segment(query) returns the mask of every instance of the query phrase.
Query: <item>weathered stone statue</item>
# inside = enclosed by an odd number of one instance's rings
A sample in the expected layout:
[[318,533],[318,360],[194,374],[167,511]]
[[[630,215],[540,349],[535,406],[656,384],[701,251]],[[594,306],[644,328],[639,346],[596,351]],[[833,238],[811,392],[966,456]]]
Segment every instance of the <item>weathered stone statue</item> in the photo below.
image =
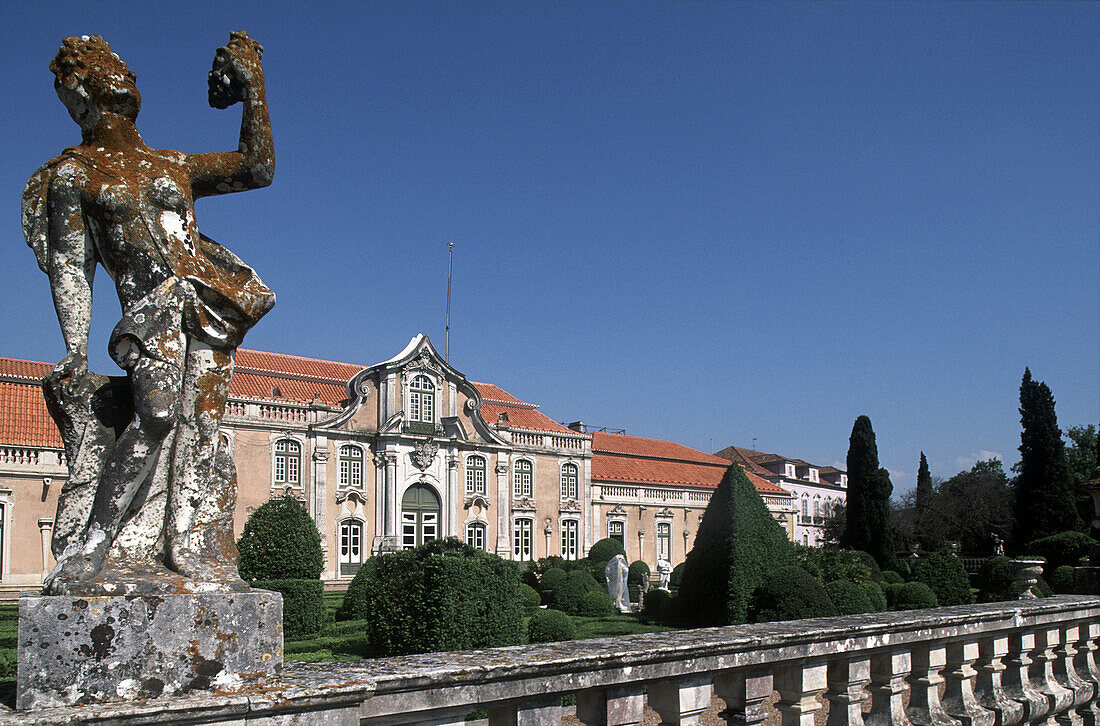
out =
[[661,589],[668,590],[670,586],[670,580],[672,569],[673,569],[670,561],[663,559],[658,559],[657,565],[658,581],[658,588]]
[[[220,109],[242,101],[243,118],[238,151],[193,154],[149,148],[135,126],[141,100],[133,74],[100,36],[67,37],[51,64],[56,92],[81,130],[82,141],[39,169],[28,182],[23,199],[23,232],[49,282],[67,353],[43,381],[47,402],[65,442],[71,476],[60,495],[52,546],[58,564],[45,581],[46,594],[87,595],[248,590],[238,576],[232,522],[236,494],[234,466],[218,437],[236,351],[244,335],[274,304],[275,296],[240,258],[198,232],[194,199],[267,186],[273,179],[274,157],[259,44],[239,31],[216,54],[209,80],[209,104]],[[128,375],[114,379],[88,372],[87,357],[93,275],[98,264],[113,278],[123,313],[109,340],[109,353]]]
[[608,562],[605,568],[605,575],[607,583],[608,593],[616,609],[622,612],[630,612],[630,606],[628,596],[628,582],[629,568],[623,555],[618,554]]

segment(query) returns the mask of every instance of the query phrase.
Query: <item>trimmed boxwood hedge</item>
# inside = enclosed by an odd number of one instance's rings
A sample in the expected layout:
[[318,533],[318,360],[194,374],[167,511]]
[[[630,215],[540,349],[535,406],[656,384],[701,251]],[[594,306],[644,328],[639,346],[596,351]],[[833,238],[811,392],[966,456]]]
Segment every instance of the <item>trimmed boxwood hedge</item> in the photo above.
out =
[[598,541],[590,548],[587,559],[594,562],[607,564],[606,563],[619,554],[626,556],[625,550],[622,544],[616,540],[609,538],[605,538]]
[[533,588],[522,582],[519,586],[519,597],[524,609],[530,612],[537,608],[541,601],[539,593]]
[[553,609],[546,609],[537,611],[527,624],[527,639],[530,644],[573,640],[576,636],[576,627],[572,619],[564,613]]
[[797,564],[823,585],[838,580],[845,580],[859,584],[881,578],[876,578],[868,563],[875,564],[874,572],[878,572],[878,567],[867,553],[854,550],[795,545]]
[[1046,557],[1047,563],[1044,569],[1044,576],[1052,578],[1055,569],[1061,566],[1076,566],[1081,557],[1086,556],[1091,546],[1096,544],[1096,540],[1083,533],[1075,531],[1066,531],[1031,541],[1023,548],[1028,552],[1034,553]]
[[887,600],[882,585],[876,582],[869,582],[861,584],[873,608],[874,612],[883,612],[887,610]]
[[946,551],[941,550],[932,553],[926,558],[919,560],[913,570],[913,581],[926,584],[935,595],[939,606],[967,604],[971,602],[969,579],[959,558]]
[[874,610],[865,590],[859,585],[848,580],[840,579],[826,584],[824,588],[826,593],[840,615],[850,615],[870,612]]
[[249,516],[237,545],[240,554],[239,571],[244,580],[302,579],[320,579],[324,561],[319,531],[303,505],[296,499],[288,495],[264,503]]
[[614,608],[611,598],[606,592],[596,591],[591,591],[584,594],[580,601],[577,614],[586,617],[601,617],[609,615],[614,612]]
[[787,566],[767,575],[753,594],[750,606],[751,617],[756,622],[766,622],[810,618],[837,615],[838,611],[825,590],[809,573],[796,566]]
[[882,582],[886,584],[900,584],[904,582],[904,578],[897,572],[893,570],[884,570],[882,573]]
[[551,567],[544,572],[539,580],[538,590],[541,597],[542,604],[549,604],[556,589],[563,583],[568,573],[564,570],[556,567]]
[[573,615],[580,614],[581,603],[586,594],[592,592],[599,592],[603,589],[586,570],[575,570],[568,573],[563,581],[554,591],[549,604],[554,609]]
[[647,563],[641,560],[637,560],[629,564],[628,579],[628,584],[640,586],[649,578],[651,571]]
[[368,639],[378,656],[481,648],[518,644],[522,639],[522,609],[518,592],[519,581],[516,566],[498,556],[473,548],[454,538],[429,542],[414,549],[373,557],[365,562],[347,589],[343,609],[350,619],[366,619]]
[[976,577],[976,584],[979,590],[978,599],[982,603],[1012,600],[1016,599],[1020,593],[1012,574],[1012,569],[1009,558],[1004,556],[996,556],[983,563]]
[[773,517],[740,466],[732,464],[711,497],[699,526],[693,548],[686,558],[683,579],[677,595],[684,602],[683,610],[695,626],[740,624],[748,619],[749,603],[754,591],[772,572],[796,564],[795,551],[784,530]]
[[652,589],[644,596],[642,613],[651,616],[659,616],[663,603],[670,599],[671,595],[668,591],[661,589]]
[[330,619],[323,600],[323,583],[318,579],[272,579],[252,581],[252,587],[279,592],[283,597],[283,620],[284,638],[291,639],[308,638],[318,633]]
[[938,607],[939,605],[935,593],[923,582],[914,581],[898,585],[888,585],[887,596],[892,610],[905,610]]

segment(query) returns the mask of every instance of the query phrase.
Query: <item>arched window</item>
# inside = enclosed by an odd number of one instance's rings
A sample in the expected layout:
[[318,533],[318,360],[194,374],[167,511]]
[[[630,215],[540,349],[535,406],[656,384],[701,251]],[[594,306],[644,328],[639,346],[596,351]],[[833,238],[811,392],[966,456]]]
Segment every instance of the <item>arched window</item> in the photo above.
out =
[[465,491],[467,495],[480,494],[484,495],[486,490],[486,459],[481,456],[475,455],[467,458],[466,463],[466,478]]
[[821,507],[821,500],[819,496],[814,496],[814,517],[817,518],[822,516]]
[[528,460],[519,460],[515,463],[514,470],[514,486],[513,493],[515,497],[531,497],[533,494],[532,484],[533,474],[533,464]]
[[435,407],[435,388],[431,379],[427,375],[419,374],[414,377],[409,386],[409,394],[410,398],[408,408],[409,420],[415,422],[434,423]]
[[440,537],[440,500],[432,488],[424,484],[414,484],[407,489],[402,499],[402,548],[410,549]]
[[363,456],[362,448],[352,445],[342,445],[339,450],[339,486],[361,488],[362,484]]
[[566,560],[577,560],[579,555],[578,548],[578,520],[567,519],[561,521],[561,557]]
[[340,551],[339,556],[339,575],[342,577],[355,575],[360,568],[363,560],[363,524],[356,520],[346,520],[340,523],[339,534]]
[[804,494],[801,499],[801,514],[804,518],[809,516],[809,498],[807,494]]
[[513,554],[515,560],[526,561],[533,559],[533,520],[529,518],[520,518],[515,520],[513,536],[513,545],[514,549]]
[[572,463],[567,463],[562,466],[561,471],[560,479],[561,499],[576,499],[578,496],[578,467]]
[[470,546],[480,550],[485,550],[486,532],[486,524],[479,522],[474,522],[467,525],[466,530],[466,543]]
[[288,439],[281,439],[275,442],[274,451],[274,479],[276,484],[300,485],[301,460],[301,447],[298,442]]

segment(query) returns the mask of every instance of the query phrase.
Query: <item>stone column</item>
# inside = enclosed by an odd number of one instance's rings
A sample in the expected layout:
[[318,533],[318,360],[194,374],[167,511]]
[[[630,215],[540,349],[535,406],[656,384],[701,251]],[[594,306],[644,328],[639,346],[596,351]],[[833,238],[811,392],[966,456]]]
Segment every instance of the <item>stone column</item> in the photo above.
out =
[[1024,722],[1040,721],[1049,711],[1045,697],[1032,686],[1030,675],[1031,659],[1030,652],[1035,646],[1035,635],[1027,632],[1015,632],[1008,637],[1008,655],[1004,660],[1006,668],[1003,678],[1004,688],[1009,697],[1024,704]]
[[1039,628],[1035,634],[1035,647],[1030,673],[1032,684],[1046,699],[1047,709],[1045,723],[1049,726],[1054,726],[1056,717],[1062,716],[1073,703],[1074,696],[1073,692],[1063,687],[1058,683],[1054,673],[1054,664],[1057,659],[1055,649],[1059,646],[1061,638],[1060,629],[1056,626],[1046,625]]
[[328,548],[327,515],[327,461],[329,457],[327,446],[327,440],[323,437],[317,437],[312,441],[313,452],[311,457],[313,466],[312,479],[314,520],[321,536],[322,549],[327,553]]
[[1009,697],[1002,686],[1002,675],[1006,668],[1002,661],[1008,652],[1008,638],[1000,635],[982,638],[979,642],[979,656],[975,686],[978,702],[985,708],[994,714],[994,726],[1017,726],[1022,723],[1025,711],[1024,704]]
[[1095,694],[1095,685],[1084,678],[1078,673],[1075,664],[1077,650],[1075,644],[1080,640],[1080,627],[1077,623],[1062,627],[1061,644],[1055,651],[1054,674],[1058,683],[1073,694],[1070,710],[1059,721],[1065,723],[1083,723],[1082,714],[1075,711],[1091,700]]
[[863,688],[870,680],[870,662],[868,658],[858,657],[850,659],[844,658],[828,663],[827,678],[828,687],[826,697],[830,704],[827,726],[863,726],[862,705],[865,697]]
[[944,674],[947,683],[944,694],[943,705],[945,711],[964,726],[995,726],[995,715],[980,705],[974,693],[974,684],[977,672],[973,667],[979,656],[979,644],[975,641],[957,641],[948,644],[946,651],[947,662]]
[[868,726],[908,726],[909,722],[905,711],[904,698],[907,688],[905,677],[910,670],[910,653],[904,649],[896,649],[872,655],[870,660],[871,682],[868,688],[872,695],[872,703],[871,712],[863,719]]
[[448,503],[446,507],[446,531],[449,536],[458,537],[457,527],[458,515],[458,510],[461,505],[458,490],[458,470],[459,458],[457,454],[452,453],[447,456]]
[[709,677],[699,675],[681,679],[671,679],[648,684],[648,705],[661,716],[661,724],[671,726],[694,726],[701,723],[700,716],[709,707],[712,688]]
[[754,671],[740,670],[721,672],[715,675],[713,686],[715,694],[725,702],[726,708],[720,714],[728,724],[735,726],[758,726],[764,722],[768,716],[767,703],[773,691],[773,679],[770,671]]
[[818,696],[827,688],[827,666],[823,663],[807,665],[796,663],[776,669],[774,685],[780,696],[779,700],[775,705],[782,717],[781,722],[782,726],[814,726],[815,713],[822,708]]
[[1079,637],[1076,643],[1076,652],[1074,658],[1074,664],[1078,674],[1093,687],[1093,694],[1088,702],[1077,710],[1083,718],[1084,726],[1097,726],[1100,722],[1100,705],[1097,691],[1100,686],[1100,669],[1095,662],[1094,653],[1097,648],[1095,641],[1096,636],[1100,634],[1100,623],[1090,622],[1083,622],[1078,625]]
[[[510,509],[510,490],[508,486],[508,477],[509,467],[507,463],[501,463],[499,461],[495,469],[497,477],[497,535],[496,554],[507,559],[511,559],[512,555],[510,523],[509,515]],[[506,460],[507,456],[502,453],[500,457]]]
[[577,692],[576,716],[587,726],[638,726],[642,723],[645,699],[642,683],[598,689]]
[[521,703],[495,707],[489,709],[489,726],[542,726],[561,723],[561,694],[554,694],[548,696],[527,698]]
[[[396,501],[397,481],[397,453],[385,452],[385,495],[383,529],[384,536],[388,538],[396,538],[396,522],[398,505]],[[389,547],[394,540],[390,539],[384,546]]]
[[940,673],[946,663],[945,647],[931,647],[926,643],[913,645],[911,653],[910,700],[907,715],[910,723],[916,726],[953,726],[958,723],[948,715],[941,706],[939,695],[939,687],[944,681]]
[[47,518],[38,518],[37,523],[40,531],[42,572],[43,578],[50,572],[51,543],[53,524],[53,519]]

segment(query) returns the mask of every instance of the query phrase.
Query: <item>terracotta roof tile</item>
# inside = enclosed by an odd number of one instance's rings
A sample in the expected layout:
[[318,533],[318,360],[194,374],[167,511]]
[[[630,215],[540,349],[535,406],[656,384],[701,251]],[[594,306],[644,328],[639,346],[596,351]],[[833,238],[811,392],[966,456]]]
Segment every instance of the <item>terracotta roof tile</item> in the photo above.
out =
[[20,378],[19,382],[8,380],[0,381],[0,444],[31,447],[62,448],[63,444],[59,433],[46,408],[39,379],[53,368],[50,364],[4,358],[0,358],[0,376]]
[[757,452],[739,447],[731,446],[717,452],[716,456],[740,464],[747,472],[751,472],[762,477],[773,476],[774,473],[757,463],[753,457]]
[[343,385],[366,366],[304,357],[294,355],[244,349],[237,349],[236,365],[237,369],[248,369],[253,372],[262,371],[300,376],[312,379],[326,380]]
[[494,384],[471,382],[482,397],[481,415],[488,425],[495,424],[501,414],[507,414],[507,423],[510,428],[569,434],[577,435],[577,433],[538,411],[536,405],[522,401]]
[[[674,442],[627,435],[593,432],[592,480],[596,480],[692,486],[714,488],[719,484],[730,464],[729,460],[708,454]],[[773,494],[788,494],[785,490],[754,472],[746,470],[746,474],[758,492]]]

